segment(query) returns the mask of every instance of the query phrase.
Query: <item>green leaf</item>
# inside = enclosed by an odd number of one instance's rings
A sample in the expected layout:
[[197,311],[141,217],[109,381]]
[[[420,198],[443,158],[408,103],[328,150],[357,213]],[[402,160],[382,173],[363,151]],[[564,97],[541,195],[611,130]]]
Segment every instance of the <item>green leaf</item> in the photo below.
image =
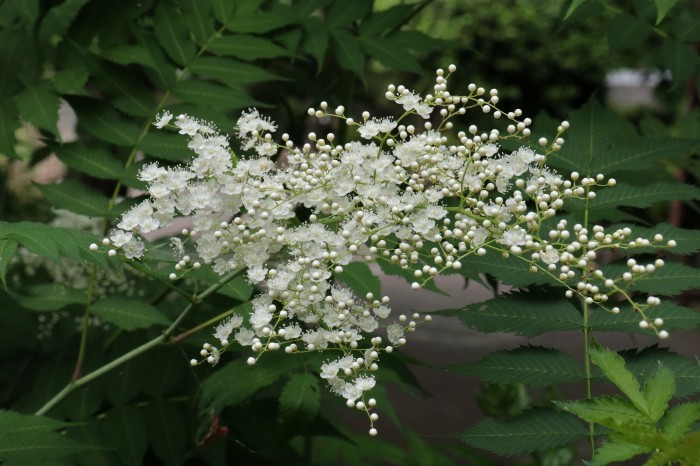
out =
[[124,169],[121,162],[106,151],[86,146],[78,142],[74,143],[51,146],[53,151],[63,163],[75,170],[100,179],[120,179],[124,174]]
[[649,407],[650,414],[649,415],[652,422],[656,423],[665,414],[669,402],[673,396],[676,388],[674,375],[672,371],[659,363],[658,371],[652,376],[646,380],[643,393]]
[[572,0],[565,14],[564,19],[565,20],[569,18],[586,0]]
[[560,299],[547,299],[542,296],[520,292],[512,292],[487,301],[466,306],[463,310],[449,311],[440,311],[444,315],[452,315],[456,316],[469,327],[481,332],[511,332],[528,337],[533,337],[551,331],[574,330],[581,328],[583,324],[581,315],[568,300]]
[[56,91],[60,94],[65,95],[63,94],[85,95],[85,88],[89,75],[87,68],[82,64],[74,64],[61,68],[52,76],[51,80]]
[[625,366],[625,361],[623,357],[612,351],[597,344],[589,350],[591,361],[599,367],[607,379],[617,386],[629,399],[636,408],[646,416],[649,416],[649,405],[640,390],[639,383],[633,374]]
[[477,270],[482,273],[488,273],[497,279],[515,287],[523,287],[535,284],[537,285],[546,284],[558,286],[560,284],[555,278],[541,271],[536,272],[532,272],[528,262],[519,257],[511,256],[506,260],[498,253],[494,251],[483,256],[470,255],[461,260],[463,270]]
[[191,443],[186,428],[190,419],[186,420],[178,403],[157,400],[149,404],[146,409],[146,416],[149,443],[155,455],[167,465],[172,466],[183,464],[188,456],[188,447]]
[[700,11],[693,11],[685,10],[682,15],[677,15],[674,19],[673,27],[671,28],[671,32],[679,41],[692,42],[700,40]]
[[328,49],[329,39],[330,36],[328,30],[320,19],[316,17],[311,17],[303,23],[306,34],[306,38],[303,45],[304,50],[312,56],[313,56],[317,64],[317,74],[320,73],[323,66],[325,55]]
[[365,73],[365,58],[361,49],[359,40],[344,30],[335,30],[331,29],[333,49],[336,56],[336,60],[341,67],[354,73],[366,86]]
[[490,418],[483,420],[464,432],[455,435],[471,446],[506,456],[525,454],[561,446],[588,437],[588,431],[576,418],[568,414],[547,408],[534,408],[526,411],[522,414],[504,422],[500,422]]
[[196,45],[189,40],[188,25],[184,19],[174,7],[165,2],[160,2],[156,8],[154,17],[155,33],[159,42],[169,57],[179,65],[187,65],[196,56]]
[[659,182],[641,186],[619,183],[614,187],[605,189],[598,192],[596,198],[588,203],[591,209],[605,209],[613,207],[626,206],[644,208],[649,207],[659,202],[677,200],[689,200],[700,199],[700,188],[687,184]]
[[50,9],[44,16],[39,29],[39,36],[44,43],[48,43],[55,46],[66,37],[68,37],[67,31],[71,24],[82,8],[89,0],[67,0]]
[[[217,293],[230,297],[242,302],[247,301],[252,295],[254,288],[247,280],[245,274],[240,274],[217,289]],[[211,286],[219,283],[223,277],[215,272],[210,267],[206,267],[188,272],[188,277],[196,280],[200,280],[208,286]]]
[[122,329],[128,330],[132,330],[149,327],[153,325],[161,325],[165,326],[170,324],[170,320],[159,310],[153,306],[140,300],[113,296],[103,298],[92,305],[91,309],[92,313]]
[[660,363],[673,371],[675,377],[676,387],[676,391],[675,396],[679,398],[685,397],[700,392],[700,366],[696,360],[692,360],[669,351],[665,348],[659,348],[656,346],[650,346],[637,353],[634,350],[622,352],[621,355],[625,358],[628,370],[632,372],[635,376],[641,379],[646,379],[655,374]]
[[600,396],[590,399],[575,401],[554,401],[556,406],[579,417],[587,422],[599,424],[611,430],[622,430],[626,429],[629,423],[635,423],[651,425],[649,418],[645,414],[641,412],[629,401],[617,396]]
[[381,287],[380,280],[373,274],[368,265],[364,262],[353,262],[343,266],[343,272],[336,275],[337,279],[347,284],[356,295],[364,300],[367,293],[372,293],[376,299],[379,299],[381,294]]
[[17,117],[17,112],[14,103],[9,99],[2,99],[0,102],[0,154],[12,158],[18,158],[14,148],[16,141],[15,134],[15,130],[21,126],[20,120]]
[[261,34],[276,30],[297,22],[295,15],[285,9],[281,8],[275,11],[264,12],[250,11],[243,11],[239,10],[226,24],[227,29],[233,32]]
[[329,11],[325,19],[327,25],[330,30],[337,30],[367,16],[371,11],[373,2],[370,0],[356,0],[351,2],[333,2]]
[[694,48],[689,44],[667,38],[662,41],[661,54],[663,58],[663,65],[671,71],[672,79],[676,86],[682,85],[693,73],[700,62],[700,58]]
[[662,433],[668,436],[673,440],[677,440],[684,435],[689,432],[694,423],[700,420],[700,402],[692,402],[690,403],[684,403],[676,406],[670,410],[666,414],[661,420],[660,425],[660,429]]
[[[676,262],[667,262],[664,266],[642,276],[636,279],[633,286],[636,290],[652,294],[669,295],[669,296],[678,294],[683,291],[697,287],[700,280],[700,269],[693,268]],[[602,269],[606,277],[618,277],[629,268],[624,264],[616,263],[605,266]]]
[[228,58],[203,56],[196,59],[192,64],[190,68],[194,73],[208,77],[228,85],[254,83],[284,79],[271,73],[259,67]]
[[162,131],[153,131],[148,133],[138,142],[137,147],[145,153],[156,158],[173,161],[181,161],[191,159],[194,154],[187,146],[187,138],[183,136]]
[[[656,234],[661,234],[664,238],[662,243],[657,243],[662,246],[666,246],[666,241],[673,240],[677,243],[675,247],[669,249],[673,254],[682,255],[689,254],[700,251],[700,231],[693,229],[685,229],[676,227],[666,223],[662,223],[648,228],[642,227],[637,225],[627,224],[616,225],[610,228],[611,231],[627,227],[631,228],[635,237],[652,239]],[[653,246],[647,247],[634,247],[634,253],[655,253],[660,249]]]
[[214,108],[227,110],[230,111],[236,109],[247,108],[253,106],[262,106],[263,104],[249,95],[243,89],[227,87],[210,81],[188,80],[178,82],[172,87],[171,91],[175,96],[188,103],[208,105]]
[[40,284],[25,289],[25,295],[13,292],[9,292],[10,296],[21,305],[25,308],[35,311],[54,311],[73,304],[80,305],[84,305],[87,300],[86,293],[82,290],[73,289],[59,284]]
[[45,199],[55,207],[68,210],[76,213],[93,217],[104,217],[109,215],[109,200],[99,192],[92,189],[75,180],[69,180],[61,183],[44,185],[40,184],[34,184],[42,193]]
[[67,99],[75,111],[78,117],[78,125],[96,137],[104,141],[117,145],[130,147],[134,146],[139,137],[140,131],[136,125],[109,106],[95,99],[76,97],[71,97]]
[[212,8],[212,12],[214,16],[219,22],[224,24],[228,22],[232,15],[236,6],[235,3],[229,0],[211,0]]
[[641,18],[624,13],[620,13],[611,20],[608,24],[608,42],[611,50],[620,50],[628,48],[632,48],[645,41],[652,34],[652,27],[647,21]]
[[219,411],[225,407],[235,405],[244,401],[252,395],[259,389],[269,385],[287,375],[297,367],[304,363],[304,359],[300,357],[289,357],[289,355],[265,354],[259,365],[249,366],[244,358],[233,361],[216,371],[203,382],[201,402],[202,408],[207,407]]
[[193,0],[185,0],[181,3],[183,10],[183,15],[195,40],[201,44],[206,43],[214,34],[214,23],[212,15],[212,6],[209,1]]
[[[602,309],[595,309],[589,319],[590,328],[595,331],[616,331],[628,333],[640,333],[650,335],[654,334],[652,330],[639,328],[640,317],[630,304],[620,306],[620,314],[614,314]],[[700,311],[678,305],[668,300],[663,300],[660,305],[647,309],[646,314],[649,319],[662,318],[664,322],[663,328],[669,331],[677,329],[692,329],[700,327]]]
[[529,346],[507,351],[500,351],[491,353],[479,361],[468,363],[459,363],[448,367],[449,371],[477,377],[482,380],[495,383],[519,382],[534,388],[538,388],[561,383],[579,382],[585,379],[585,373],[576,360],[567,354],[557,350],[533,346]]
[[660,24],[670,9],[674,7],[679,0],[655,0],[656,5],[657,9],[657,14],[656,25]]
[[48,131],[57,138],[61,138],[57,129],[59,101],[58,97],[54,94],[37,86],[26,89],[16,97],[17,108],[23,118],[40,128]]
[[234,57],[247,61],[266,58],[273,58],[287,56],[291,55],[288,51],[268,39],[264,39],[256,36],[243,34],[228,34],[216,38],[209,43],[208,50],[215,53]]
[[14,255],[16,251],[19,243],[15,240],[10,238],[0,238],[0,280],[2,283],[4,288],[7,289],[6,274],[9,262]]
[[16,464],[46,464],[69,455],[90,449],[94,447],[76,442],[52,431],[66,427],[70,424],[41,416],[19,414],[12,411],[0,410],[0,461]]
[[595,163],[592,169],[607,176],[622,171],[624,172],[642,170],[659,163],[660,160],[681,156],[699,145],[699,141],[693,139],[667,138],[663,140],[647,140],[642,142],[625,145],[614,146],[596,156]]
[[408,71],[419,74],[422,68],[416,59],[406,50],[399,45],[389,37],[385,38],[373,37],[360,37],[360,42],[363,49],[371,56],[376,59],[389,68],[405,71]]
[[448,41],[433,38],[422,32],[418,31],[404,30],[406,31],[399,31],[391,35],[391,40],[399,47],[407,48],[412,50],[421,51],[427,51],[439,47],[446,49],[454,48],[455,44]]
[[618,442],[608,441],[596,450],[593,459],[593,464],[600,466],[606,465],[615,462],[627,460],[641,454],[648,453],[651,449],[647,447],[624,442]]
[[153,66],[151,57],[148,50],[144,47],[140,45],[124,44],[119,44],[101,53],[101,57],[107,60],[121,65],[138,64],[145,67],[149,67]]
[[360,34],[365,37],[372,36],[382,36],[395,31],[403,25],[419,11],[423,6],[429,2],[424,1],[417,4],[403,4],[395,5],[385,10],[378,12],[373,12],[362,24],[360,28]]
[[104,431],[110,440],[110,446],[114,447],[123,464],[143,464],[143,459],[147,451],[148,443],[144,418],[143,409],[137,407],[133,405],[126,405],[116,407],[107,412],[104,422]]
[[282,431],[288,435],[293,435],[304,430],[315,417],[318,412],[320,405],[320,385],[317,377],[311,374],[305,373],[293,374],[291,379],[287,382],[281,393],[279,403],[279,417],[282,424]]

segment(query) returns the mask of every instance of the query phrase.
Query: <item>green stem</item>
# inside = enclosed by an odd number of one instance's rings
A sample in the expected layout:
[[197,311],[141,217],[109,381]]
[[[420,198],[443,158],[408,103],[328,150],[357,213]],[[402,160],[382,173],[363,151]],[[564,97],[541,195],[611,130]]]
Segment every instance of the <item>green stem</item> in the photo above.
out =
[[[591,363],[589,353],[591,333],[589,327],[589,307],[584,298],[583,303],[583,322],[584,344],[584,365],[586,384],[586,398],[591,400],[592,394]],[[591,456],[595,455],[595,427],[594,423],[589,423],[589,438],[591,450]]]
[[178,344],[185,339],[191,335],[197,332],[218,322],[234,313],[234,310],[229,310],[209,320],[175,336],[172,337],[168,342],[168,344]]
[[228,274],[218,282],[208,288],[200,294],[192,298],[192,300],[169,327],[160,335],[145,343],[86,375],[70,381],[67,385],[44,405],[36,411],[35,415],[44,415],[52,409],[74,391],[127,362],[165,342],[192,310],[208,296],[215,292],[240,273],[244,269],[240,269]]
[[93,265],[88,286],[86,302],[81,327],[81,337],[79,351],[74,370],[72,380],[74,381],[80,378],[83,363],[86,351],[87,343],[87,336],[89,324],[90,309],[91,307],[95,284],[97,277],[96,265]]

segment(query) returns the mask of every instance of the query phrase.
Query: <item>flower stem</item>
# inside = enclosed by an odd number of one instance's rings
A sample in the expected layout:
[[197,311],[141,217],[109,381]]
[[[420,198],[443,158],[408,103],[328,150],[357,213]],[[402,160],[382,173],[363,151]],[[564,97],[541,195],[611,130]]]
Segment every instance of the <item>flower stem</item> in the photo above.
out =
[[36,415],[44,415],[47,413],[74,391],[127,362],[167,341],[181,323],[194,308],[208,296],[215,292],[240,273],[244,269],[239,269],[230,273],[198,295],[193,296],[192,300],[169,327],[160,335],[93,371],[81,377],[72,379],[66,386],[45,404],[35,412]]
[[87,344],[87,336],[89,325],[89,321],[90,309],[94,292],[95,283],[97,278],[97,274],[96,265],[93,265],[88,286],[87,295],[81,326],[81,337],[79,351],[72,377],[73,382],[74,381],[80,378],[82,367],[84,360]]

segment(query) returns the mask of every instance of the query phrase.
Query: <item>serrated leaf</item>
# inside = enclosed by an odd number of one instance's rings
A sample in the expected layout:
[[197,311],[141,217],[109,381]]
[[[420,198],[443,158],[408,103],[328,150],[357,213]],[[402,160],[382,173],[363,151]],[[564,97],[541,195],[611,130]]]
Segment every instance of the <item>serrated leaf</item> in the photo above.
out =
[[694,148],[700,145],[699,141],[693,139],[671,138],[666,138],[662,140],[650,140],[632,144],[615,146],[597,155],[592,170],[603,173],[607,176],[622,171],[635,171],[644,169],[658,163],[663,159],[679,157]]
[[598,191],[595,199],[589,202],[590,209],[605,209],[614,207],[625,206],[644,208],[649,207],[659,202],[677,200],[689,200],[700,199],[700,188],[687,184],[659,182],[641,186],[619,183],[614,187],[605,189]]
[[54,184],[34,184],[42,193],[45,199],[55,207],[91,217],[104,217],[109,215],[109,199],[100,193],[86,186],[78,181],[71,180],[60,183]]
[[420,73],[421,67],[417,60],[407,51],[389,37],[385,38],[375,37],[360,37],[360,43],[363,49],[371,56],[376,59],[389,68],[399,70]]
[[146,328],[155,325],[169,325],[170,321],[163,313],[153,306],[140,300],[113,296],[103,298],[93,304],[90,311],[95,315],[113,324],[122,329],[129,330],[133,330],[141,328]]
[[149,67],[153,66],[150,54],[146,48],[140,45],[124,44],[119,44],[103,52],[102,51],[101,57],[107,60],[121,65],[138,64],[142,66]]
[[140,131],[136,125],[109,106],[95,99],[74,97],[68,99],[71,106],[76,112],[78,119],[78,125],[96,137],[102,140],[116,145],[133,147],[139,137]]
[[235,3],[228,0],[211,0],[212,8],[212,12],[215,18],[221,23],[225,24],[229,20],[235,9],[236,5]]
[[400,47],[418,51],[428,51],[439,47],[445,49],[455,48],[455,43],[448,41],[434,38],[420,31],[404,30],[393,33],[390,37],[393,43]]
[[244,358],[230,362],[207,378],[202,384],[202,394],[201,401],[202,407],[207,407],[219,411],[225,407],[241,403],[262,387],[268,386],[286,375],[304,362],[303,358],[272,354],[266,354],[260,364],[253,366],[249,366]]
[[588,431],[574,416],[547,408],[533,408],[505,422],[501,422],[488,418],[476,424],[466,431],[455,435],[471,446],[506,456],[525,454],[561,446],[588,437]]
[[667,412],[665,416],[661,419],[660,426],[660,431],[674,440],[678,439],[687,433],[695,422],[700,421],[700,402],[694,402],[690,403],[684,403],[676,406]]
[[619,50],[633,47],[643,42],[652,32],[652,27],[647,21],[641,18],[624,13],[620,13],[610,20],[608,26],[608,41],[609,45],[612,50]]
[[172,466],[181,465],[187,459],[190,442],[186,429],[187,424],[180,407],[177,403],[162,401],[158,400],[148,405],[146,415],[149,443],[155,455],[167,465]]
[[0,280],[2,283],[4,288],[7,289],[6,278],[6,274],[9,263],[16,251],[19,243],[15,240],[10,238],[0,238]]
[[317,74],[320,73],[323,66],[325,55],[328,49],[329,40],[330,36],[328,31],[323,22],[318,17],[311,17],[303,23],[306,34],[306,38],[303,45],[305,51],[311,55],[316,60],[317,66]]
[[343,267],[343,272],[336,275],[336,278],[348,285],[355,294],[363,300],[368,293],[372,293],[375,297],[375,299],[379,299],[381,292],[381,286],[380,281],[372,272],[367,264],[363,262],[352,262]]
[[67,32],[69,27],[82,8],[90,0],[67,0],[50,9],[44,16],[39,27],[39,36],[44,43],[55,45],[66,37],[68,37]]
[[643,394],[649,407],[650,418],[655,424],[663,416],[675,391],[675,379],[672,371],[659,363],[658,371],[652,376],[647,379],[644,388]]
[[224,86],[210,81],[188,80],[178,82],[172,86],[171,91],[175,96],[184,101],[190,103],[208,105],[218,109],[231,110],[256,106],[262,106],[263,104],[249,95],[242,89]]
[[60,69],[50,78],[56,91],[62,95],[68,94],[81,95],[85,95],[85,86],[89,77],[89,72],[85,66],[81,63],[77,64],[71,64]]
[[625,366],[625,360],[615,352],[601,346],[597,345],[589,350],[591,361],[599,367],[607,379],[620,389],[640,412],[647,416],[649,415],[649,407],[647,402],[641,393],[639,383],[633,374]]
[[187,65],[196,56],[196,46],[189,39],[188,26],[184,19],[172,5],[162,2],[156,7],[154,17],[155,33],[158,40],[162,47],[171,59],[180,65]]
[[564,16],[564,20],[568,19],[586,0],[572,0]]
[[541,347],[530,346],[508,351],[500,351],[491,353],[479,361],[468,363],[459,363],[446,368],[452,372],[479,377],[482,380],[496,383],[519,382],[534,388],[538,388],[561,383],[579,382],[585,379],[585,373],[576,360],[569,355],[560,351]]
[[365,75],[365,58],[361,50],[359,40],[344,30],[331,30],[332,38],[333,50],[336,55],[336,59],[339,65],[343,68],[353,72],[364,84],[366,84]]
[[685,14],[677,15],[674,19],[673,27],[671,29],[672,33],[679,41],[692,42],[700,40],[700,12],[691,10],[687,10],[683,12]]
[[202,44],[206,43],[214,34],[214,23],[212,15],[212,6],[209,1],[193,0],[186,0],[181,3],[183,10],[183,15],[195,40]]
[[673,8],[679,0],[655,0],[656,5],[657,9],[657,14],[656,25],[660,24],[665,17],[669,10]]
[[41,416],[26,415],[11,411],[0,410],[0,461],[16,464],[46,464],[51,461],[82,451],[88,450],[94,447],[76,442],[52,431],[66,427],[71,424]]
[[562,409],[575,415],[590,423],[594,423],[599,424],[611,430],[625,430],[628,423],[651,424],[647,415],[641,412],[629,401],[618,396],[600,396],[590,399],[575,401],[555,401],[555,405]]
[[[663,235],[663,241],[657,244],[665,250],[667,240],[674,240],[676,243],[676,247],[666,249],[674,254],[681,255],[689,254],[700,251],[700,231],[695,229],[685,229],[674,226],[667,223],[662,223],[648,228],[630,224],[622,224],[609,227],[611,231],[627,227],[631,228],[633,232],[633,237],[652,239],[657,234]],[[650,246],[648,247],[636,247],[632,250],[636,253],[648,253],[657,252],[660,248]]]
[[63,285],[55,284],[42,284],[29,287],[24,290],[25,295],[15,292],[9,292],[10,296],[21,305],[25,308],[35,311],[54,311],[73,304],[80,305],[84,305],[87,299],[85,291],[69,288]]
[[356,0],[352,2],[333,2],[330,9],[327,14],[325,20],[330,30],[337,30],[354,22],[364,17],[371,12],[373,2],[370,0]]
[[428,2],[423,2],[416,4],[405,4],[395,5],[385,10],[377,12],[373,12],[362,24],[360,28],[360,34],[365,37],[374,36],[383,36],[396,30],[407,22],[418,11]]
[[320,405],[320,385],[317,377],[311,374],[303,373],[292,375],[291,379],[286,383],[281,393],[279,403],[279,415],[282,426],[283,434],[290,435],[301,431],[311,422],[318,412]]
[[97,178],[104,179],[118,179],[122,177],[124,173],[123,164],[106,151],[86,146],[80,143],[65,144],[52,146],[53,151],[64,164],[77,171],[82,172]]
[[[595,331],[619,331],[629,333],[641,333],[653,336],[653,331],[649,329],[643,329],[639,327],[640,315],[628,304],[619,306],[620,314],[614,314],[601,309],[595,309],[589,317],[590,328]],[[663,328],[667,330],[684,329],[692,329],[700,327],[700,311],[678,305],[668,300],[663,300],[660,305],[647,309],[646,314],[649,319],[663,318],[664,323]]]
[[264,82],[284,79],[266,71],[262,68],[232,59],[220,57],[203,56],[196,59],[192,64],[190,68],[194,73],[205,76],[229,85]]
[[296,22],[295,16],[284,9],[266,12],[248,11],[237,11],[231,19],[226,24],[226,28],[233,32],[262,34],[285,27]]
[[659,348],[656,346],[650,346],[639,352],[631,351],[622,352],[621,355],[625,358],[627,367],[635,376],[641,379],[645,379],[653,375],[657,371],[659,362],[660,363],[672,370],[674,374],[676,383],[676,390],[675,397],[682,398],[700,392],[700,367],[696,360],[692,360],[669,351],[665,348]]
[[575,330],[580,328],[583,324],[581,315],[569,301],[560,299],[546,299],[541,296],[517,292],[513,292],[479,303],[470,304],[462,310],[452,311],[440,311],[444,315],[452,315],[456,316],[469,327],[481,332],[509,332],[528,337],[533,337],[551,331]]
[[671,71],[672,79],[675,85],[678,86],[685,82],[686,79],[691,76],[700,62],[700,59],[695,49],[689,44],[667,38],[662,41],[661,54],[663,58],[663,65]]
[[16,97],[16,102],[17,108],[23,118],[40,128],[50,132],[57,138],[60,137],[57,126],[59,102],[58,96],[38,86],[34,86],[26,89]]
[[531,272],[529,263],[521,258],[512,256],[505,260],[499,253],[488,253],[483,256],[472,255],[462,259],[462,268],[466,270],[475,270],[481,273],[486,273],[507,284],[516,287],[523,287],[531,285],[540,285],[545,284],[557,286],[561,284],[555,278],[541,271],[535,272]]
[[[664,266],[642,276],[636,279],[634,285],[634,289],[647,293],[665,295],[675,295],[681,292],[689,289],[696,288],[700,280],[700,269],[693,268],[676,262],[667,262]],[[606,277],[618,277],[624,272],[629,270],[626,264],[614,263],[616,264],[610,264],[602,268]]]
[[118,455],[124,464],[143,464],[143,460],[148,446],[148,441],[144,419],[143,410],[133,405],[126,405],[116,407],[107,412],[104,421],[104,431],[110,440],[110,446],[114,447]]
[[291,55],[288,51],[268,39],[265,39],[251,35],[243,34],[228,34],[216,38],[209,43],[208,50],[218,54],[226,55],[248,61],[266,58],[273,58],[287,56]]
[[45,232],[41,227],[35,228],[38,224],[32,222],[10,223],[4,222],[0,224],[0,236],[13,239],[31,251],[46,258],[56,263],[59,263],[59,251],[58,247]]
[[175,161],[180,161],[189,159],[193,157],[193,152],[187,146],[187,139],[180,135],[167,133],[162,131],[158,132],[152,131],[145,135],[142,139],[138,141],[137,147],[147,154],[154,157],[166,160]]
[[648,453],[651,449],[647,447],[624,442],[618,442],[608,441],[595,451],[592,464],[600,466],[606,465],[614,462],[623,461],[632,458],[641,454]]

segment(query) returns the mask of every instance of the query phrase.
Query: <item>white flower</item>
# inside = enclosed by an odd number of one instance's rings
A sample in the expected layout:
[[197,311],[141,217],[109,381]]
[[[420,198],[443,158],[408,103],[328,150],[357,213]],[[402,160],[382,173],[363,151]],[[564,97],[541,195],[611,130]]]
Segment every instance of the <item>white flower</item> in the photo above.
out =
[[216,327],[216,332],[212,335],[221,341],[223,346],[225,340],[228,340],[230,335],[236,328],[240,327],[243,322],[243,317],[237,314],[234,314],[222,322]]
[[157,118],[155,122],[153,124],[159,129],[161,129],[167,125],[173,117],[173,116],[170,112],[166,111],[165,111],[160,114],[160,115],[155,118]]
[[397,123],[389,118],[380,119],[375,118],[368,120],[362,125],[357,129],[361,137],[366,139],[370,139],[376,136],[380,133],[389,133],[396,127]]

